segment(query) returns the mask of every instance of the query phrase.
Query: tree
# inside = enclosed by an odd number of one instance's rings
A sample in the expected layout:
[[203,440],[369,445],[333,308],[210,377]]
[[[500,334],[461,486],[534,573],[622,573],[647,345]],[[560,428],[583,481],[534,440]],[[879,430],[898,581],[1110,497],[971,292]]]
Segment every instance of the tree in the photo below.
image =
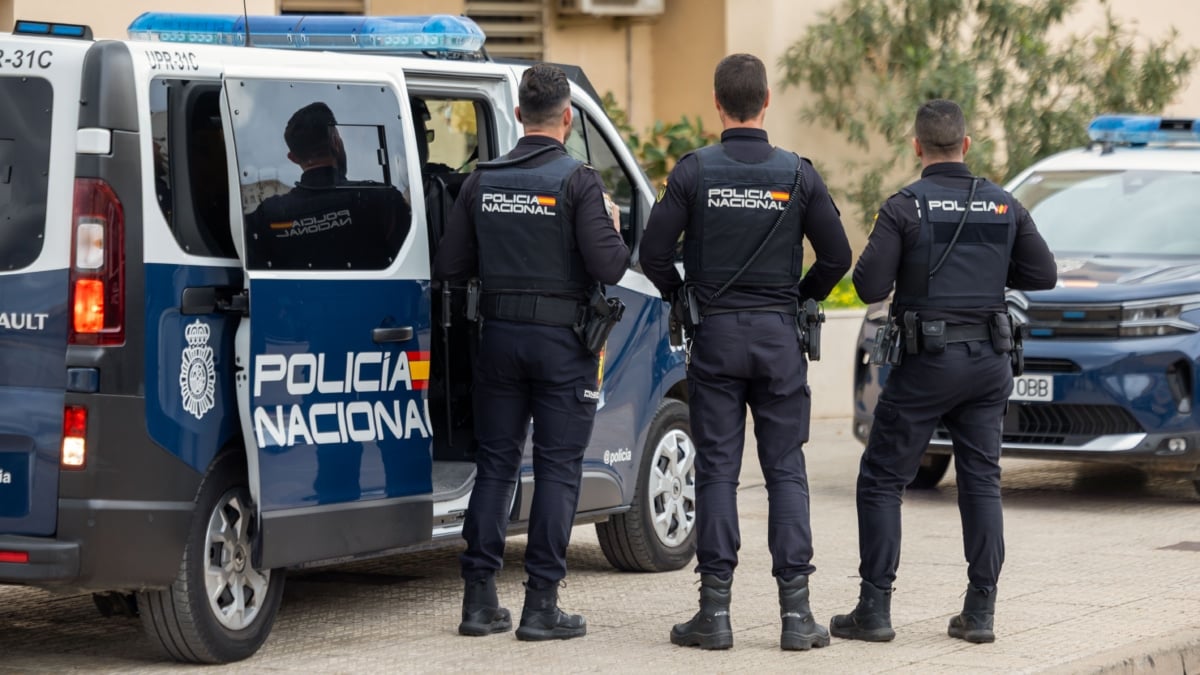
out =
[[1116,17],[1105,0],[1089,0],[1105,8],[1105,24],[1088,35],[1067,34],[1065,28],[1077,26],[1080,0],[847,0],[821,17],[780,59],[784,87],[805,85],[812,99],[801,111],[802,119],[831,127],[865,151],[880,140],[887,146],[839,193],[861,208],[864,215],[873,213],[886,195],[884,181],[899,169],[919,166],[910,146],[912,120],[918,105],[932,98],[949,98],[961,104],[974,142],[968,156],[973,171],[1001,183],[1038,159],[1087,142],[1086,123],[1101,112],[1157,112],[1174,98],[1189,76],[1198,52],[1178,47],[1176,31],[1159,41],[1145,39]]

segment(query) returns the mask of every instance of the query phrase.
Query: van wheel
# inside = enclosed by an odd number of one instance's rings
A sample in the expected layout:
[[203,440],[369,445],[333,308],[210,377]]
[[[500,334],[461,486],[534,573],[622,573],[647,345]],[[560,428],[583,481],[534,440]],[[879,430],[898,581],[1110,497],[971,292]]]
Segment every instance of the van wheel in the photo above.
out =
[[595,526],[604,555],[615,568],[626,571],[664,571],[680,569],[692,559],[696,548],[695,517],[695,446],[691,437],[688,405],[668,398],[659,406],[651,426],[642,456],[631,509]]
[[256,510],[251,503],[241,454],[227,453],[216,460],[200,487],[196,511],[178,575],[169,590],[140,592],[138,600],[144,627],[167,655],[179,661],[202,663],[226,663],[247,658],[257,651],[269,634],[282,598],[285,570],[257,570],[251,566],[251,551],[257,528]]
[[922,457],[920,466],[915,477],[908,485],[908,489],[926,490],[935,488],[947,471],[951,458],[950,454],[934,454],[927,451]]

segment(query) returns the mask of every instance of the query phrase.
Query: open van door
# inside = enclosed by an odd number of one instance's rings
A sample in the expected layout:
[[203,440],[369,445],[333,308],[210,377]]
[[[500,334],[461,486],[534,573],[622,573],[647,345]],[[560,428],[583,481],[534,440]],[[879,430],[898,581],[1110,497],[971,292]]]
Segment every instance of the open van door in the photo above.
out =
[[246,271],[248,316],[242,320],[237,341],[239,407],[248,459],[251,495],[261,516],[261,568],[273,568],[420,543],[431,539],[431,433],[426,404],[431,326],[428,247],[417,167],[411,144],[407,96],[399,73],[334,67],[315,67],[228,69],[224,77],[225,115],[238,171],[241,209],[231,221]]

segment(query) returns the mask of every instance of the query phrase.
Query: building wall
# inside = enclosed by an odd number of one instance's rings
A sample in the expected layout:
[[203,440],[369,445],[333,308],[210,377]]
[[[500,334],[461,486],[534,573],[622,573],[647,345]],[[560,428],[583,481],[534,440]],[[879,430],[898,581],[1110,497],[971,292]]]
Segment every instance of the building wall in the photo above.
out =
[[464,0],[367,0],[367,12],[376,15],[413,15],[446,14],[456,15],[463,14]]

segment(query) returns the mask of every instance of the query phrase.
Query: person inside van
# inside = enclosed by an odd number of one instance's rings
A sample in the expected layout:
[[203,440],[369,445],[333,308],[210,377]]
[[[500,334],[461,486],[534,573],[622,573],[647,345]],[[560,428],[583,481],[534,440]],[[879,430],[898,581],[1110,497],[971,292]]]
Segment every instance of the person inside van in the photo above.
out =
[[411,209],[403,194],[392,185],[371,181],[347,181],[347,153],[332,110],[324,102],[315,102],[298,109],[288,121],[284,133],[288,159],[302,169],[300,181],[287,193],[266,198],[246,219],[247,237],[247,261],[254,269],[382,269],[390,264],[411,227]]

